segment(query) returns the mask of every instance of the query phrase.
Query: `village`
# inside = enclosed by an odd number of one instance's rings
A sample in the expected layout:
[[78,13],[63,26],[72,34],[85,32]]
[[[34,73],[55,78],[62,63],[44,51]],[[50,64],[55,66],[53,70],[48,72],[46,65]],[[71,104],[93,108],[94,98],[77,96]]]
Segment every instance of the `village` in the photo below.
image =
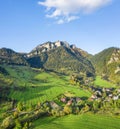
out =
[[[90,89],[92,93],[91,97],[87,98],[88,97],[77,97],[72,94],[73,93],[62,94],[60,95],[52,101],[47,101],[40,105],[42,109],[47,109],[49,114],[50,115],[57,116],[61,116],[73,113],[73,114],[77,114],[84,113],[89,111],[95,113],[102,111],[109,110],[111,112],[113,110],[113,106],[115,109],[119,109],[120,107],[120,89],[110,88],[101,88],[92,86],[88,89]],[[119,113],[120,115],[120,112]]]

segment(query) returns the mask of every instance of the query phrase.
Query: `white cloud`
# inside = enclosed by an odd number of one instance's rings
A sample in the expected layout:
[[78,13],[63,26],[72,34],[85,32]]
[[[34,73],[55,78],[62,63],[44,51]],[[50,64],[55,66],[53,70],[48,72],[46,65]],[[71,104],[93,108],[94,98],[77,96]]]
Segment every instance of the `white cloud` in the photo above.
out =
[[64,20],[63,19],[59,19],[57,22],[57,24],[63,24],[64,22]]
[[66,22],[70,22],[71,21],[79,18],[79,14],[82,13],[90,13],[97,9],[98,8],[99,8],[111,2],[113,0],[45,0],[42,2],[38,2],[38,4],[46,7],[46,11],[47,11],[46,17],[53,18],[57,19],[57,23],[60,24],[62,24]]

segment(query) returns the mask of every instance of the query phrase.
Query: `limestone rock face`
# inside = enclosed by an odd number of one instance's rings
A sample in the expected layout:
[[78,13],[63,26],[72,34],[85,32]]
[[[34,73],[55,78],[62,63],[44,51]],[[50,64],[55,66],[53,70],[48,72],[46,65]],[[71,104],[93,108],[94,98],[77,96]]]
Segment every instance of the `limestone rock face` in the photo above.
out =
[[108,64],[110,64],[116,62],[120,62],[120,49],[115,49],[112,54],[110,60],[109,59]]
[[29,57],[30,57],[34,55],[38,55],[44,52],[47,52],[51,50],[62,46],[70,48],[75,48],[75,46],[71,45],[70,47],[69,43],[68,43],[65,41],[59,41],[59,40],[55,42],[51,42],[49,41],[45,43],[41,44],[34,48],[31,52],[26,55]]
[[82,56],[86,57],[90,55],[91,54],[89,54],[85,51],[81,49],[76,47],[73,43],[71,46],[68,42],[64,41],[59,41],[59,40],[55,42],[51,42],[49,41],[39,45],[36,47],[29,53],[27,55],[28,58],[34,56],[40,55],[41,53],[48,52],[57,48],[61,47],[65,47],[69,49],[71,49],[72,52],[80,56],[82,55]]

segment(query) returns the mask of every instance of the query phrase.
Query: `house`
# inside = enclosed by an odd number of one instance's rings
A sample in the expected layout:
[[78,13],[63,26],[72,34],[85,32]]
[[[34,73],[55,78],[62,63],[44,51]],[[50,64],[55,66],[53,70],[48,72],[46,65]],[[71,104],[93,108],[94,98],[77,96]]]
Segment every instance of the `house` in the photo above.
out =
[[60,99],[62,101],[60,102],[66,103],[66,98],[65,97]]
[[111,98],[113,97],[113,94],[111,94],[107,95]]
[[118,100],[119,98],[119,96],[113,96],[113,100]]
[[98,98],[94,93],[90,98],[90,100],[94,100],[98,99]]
[[97,90],[96,92],[95,90],[95,95],[98,96],[102,96],[102,95],[101,91]]
[[71,99],[67,102],[67,106],[70,106],[72,104],[73,100],[74,99]]
[[54,109],[59,109],[61,107],[53,101],[52,101],[49,103],[51,108]]
[[72,103],[72,101],[70,100],[67,102],[67,106],[70,106]]
[[77,97],[76,98],[76,102],[78,103],[82,101],[81,98]]
[[117,92],[120,93],[120,89],[118,89]]

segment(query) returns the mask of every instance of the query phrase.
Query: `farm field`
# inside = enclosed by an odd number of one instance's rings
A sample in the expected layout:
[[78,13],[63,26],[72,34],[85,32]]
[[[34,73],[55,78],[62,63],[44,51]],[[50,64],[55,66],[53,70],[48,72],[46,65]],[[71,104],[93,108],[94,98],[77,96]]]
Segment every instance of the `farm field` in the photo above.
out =
[[36,129],[45,129],[43,128],[48,129],[119,129],[120,125],[120,118],[117,118],[109,116],[99,115],[94,114],[90,114],[86,113],[88,114],[76,115],[70,115],[62,117],[57,118],[53,117],[43,118],[38,120],[33,123],[35,127],[33,128]]

